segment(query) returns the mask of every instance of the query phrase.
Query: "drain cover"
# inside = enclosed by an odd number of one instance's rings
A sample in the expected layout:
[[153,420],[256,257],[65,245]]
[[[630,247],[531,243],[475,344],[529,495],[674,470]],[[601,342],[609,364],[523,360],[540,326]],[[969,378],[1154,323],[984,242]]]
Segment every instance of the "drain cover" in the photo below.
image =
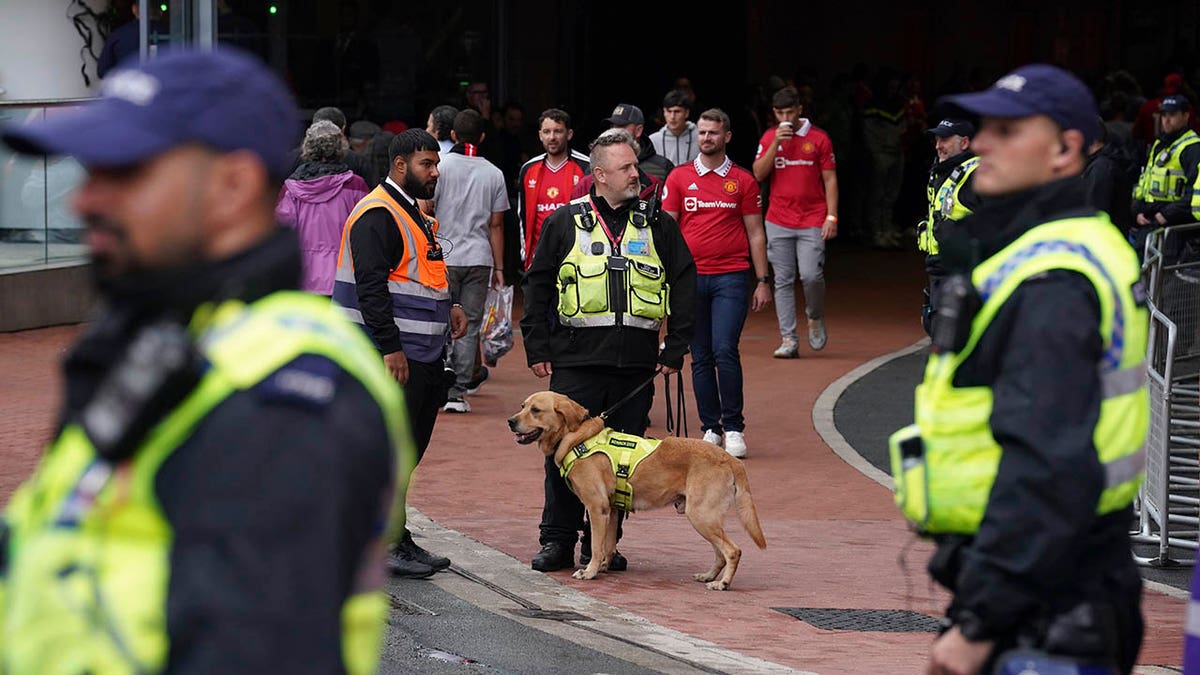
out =
[[592,621],[592,619],[576,612],[567,610],[553,610],[520,608],[521,609],[507,609],[511,613],[520,617],[562,621]]
[[925,614],[906,610],[880,610],[776,607],[774,610],[787,614],[821,629],[833,630],[877,632],[937,632],[940,627],[940,620]]

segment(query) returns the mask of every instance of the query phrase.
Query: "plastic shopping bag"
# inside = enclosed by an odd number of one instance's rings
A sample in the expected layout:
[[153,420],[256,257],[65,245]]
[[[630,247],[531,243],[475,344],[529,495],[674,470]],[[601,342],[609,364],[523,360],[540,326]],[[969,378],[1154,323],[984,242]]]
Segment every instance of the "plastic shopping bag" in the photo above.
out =
[[508,352],[513,346],[512,313],[513,287],[508,284],[499,288],[489,287],[485,304],[481,336],[483,358],[486,365],[495,366],[499,358]]

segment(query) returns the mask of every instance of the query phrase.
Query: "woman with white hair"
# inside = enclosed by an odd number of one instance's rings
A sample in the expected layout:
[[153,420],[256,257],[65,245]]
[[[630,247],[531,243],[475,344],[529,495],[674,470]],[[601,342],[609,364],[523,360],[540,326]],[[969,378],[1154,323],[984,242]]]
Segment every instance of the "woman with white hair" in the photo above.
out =
[[354,206],[369,192],[366,183],[345,164],[344,157],[349,150],[347,141],[338,126],[326,120],[319,120],[308,127],[301,149],[301,163],[285,182],[276,209],[276,216],[280,222],[295,229],[300,239],[304,265],[303,290],[329,296],[332,292],[343,225]]

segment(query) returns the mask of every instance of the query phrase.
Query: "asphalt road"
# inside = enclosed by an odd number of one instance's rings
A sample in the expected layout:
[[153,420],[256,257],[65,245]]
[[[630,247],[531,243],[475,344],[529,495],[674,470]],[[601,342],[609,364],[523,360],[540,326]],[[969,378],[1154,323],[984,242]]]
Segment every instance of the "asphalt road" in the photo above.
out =
[[451,558],[453,566],[425,580],[390,580],[387,587],[392,604],[380,668],[380,673],[417,673],[439,675],[470,673],[511,673],[525,675],[618,675],[718,673],[769,675],[801,672],[726,649],[692,636],[668,629],[578,591],[503,553],[435,523],[410,507],[410,527],[420,545]]

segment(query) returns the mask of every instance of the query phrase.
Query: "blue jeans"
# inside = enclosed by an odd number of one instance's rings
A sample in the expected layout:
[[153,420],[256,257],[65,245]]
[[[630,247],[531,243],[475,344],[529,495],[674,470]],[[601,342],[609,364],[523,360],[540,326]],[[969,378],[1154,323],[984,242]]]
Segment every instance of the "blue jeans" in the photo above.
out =
[[697,276],[697,302],[695,332],[691,347],[693,387],[702,429],[718,432],[744,430],[743,403],[743,377],[739,351],[739,340],[749,307],[748,271]]

